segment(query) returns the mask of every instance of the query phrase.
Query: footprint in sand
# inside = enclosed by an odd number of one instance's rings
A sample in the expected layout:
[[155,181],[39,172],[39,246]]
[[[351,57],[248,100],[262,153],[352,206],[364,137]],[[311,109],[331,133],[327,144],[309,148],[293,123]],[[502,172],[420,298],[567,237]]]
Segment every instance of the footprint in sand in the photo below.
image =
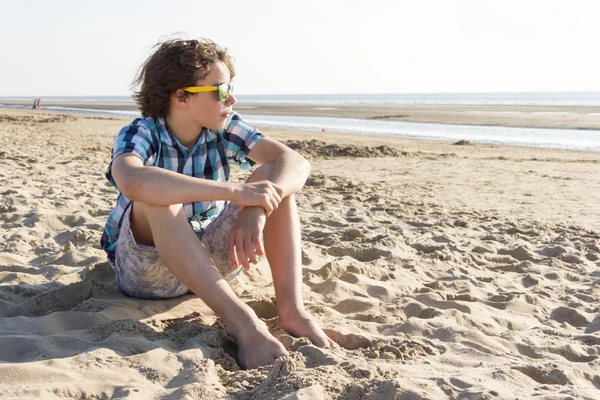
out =
[[593,320],[590,316],[583,312],[575,309],[562,306],[564,307],[559,307],[553,310],[550,316],[550,318],[558,322],[565,322],[575,327],[583,327],[589,324]]
[[327,252],[331,255],[337,257],[349,256],[361,262],[366,262],[373,261],[380,258],[389,257],[393,255],[392,251],[377,249],[379,248],[366,248],[344,247],[334,246],[327,249]]
[[566,385],[571,383],[571,379],[561,370],[550,365],[520,365],[518,366],[513,366],[512,369],[517,370],[540,384],[553,385]]
[[445,245],[436,243],[434,242],[419,242],[409,245],[413,248],[419,252],[421,252],[427,254],[431,254],[437,251],[442,251],[447,248],[446,247]]
[[370,338],[366,336],[352,333],[342,333],[338,331],[324,328],[324,332],[333,340],[343,348],[347,350],[354,351],[359,355],[373,359],[396,360],[410,360],[416,358],[440,354],[440,351],[430,342],[426,341],[420,342],[395,338],[388,340]]
[[59,311],[66,311],[72,309],[80,303],[90,298],[95,287],[99,286],[94,282],[83,281],[66,285],[60,288],[39,294],[28,300],[24,304],[15,305],[3,311],[3,317],[12,316],[40,316]]

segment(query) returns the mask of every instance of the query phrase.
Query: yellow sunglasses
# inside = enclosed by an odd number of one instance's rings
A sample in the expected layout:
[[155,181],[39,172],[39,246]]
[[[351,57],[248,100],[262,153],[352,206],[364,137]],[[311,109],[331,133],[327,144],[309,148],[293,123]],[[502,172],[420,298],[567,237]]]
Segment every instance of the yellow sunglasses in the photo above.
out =
[[182,88],[181,90],[192,93],[208,92],[217,91],[219,101],[225,101],[229,96],[229,94],[233,92],[233,84],[223,83],[216,86],[195,86]]

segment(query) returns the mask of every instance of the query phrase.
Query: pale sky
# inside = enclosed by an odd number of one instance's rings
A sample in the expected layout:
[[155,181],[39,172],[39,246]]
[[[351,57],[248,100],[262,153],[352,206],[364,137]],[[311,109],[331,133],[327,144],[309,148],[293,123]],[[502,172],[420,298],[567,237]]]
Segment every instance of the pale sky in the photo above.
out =
[[140,1],[3,0],[0,28],[0,96],[127,95],[136,72],[154,44],[163,36],[181,32],[188,38],[207,37],[228,48],[235,60],[236,70],[235,89],[238,94],[496,92],[527,91],[600,91],[600,53],[597,42],[600,37],[600,1],[594,0],[319,0],[285,1],[247,0],[207,1],[148,0]]

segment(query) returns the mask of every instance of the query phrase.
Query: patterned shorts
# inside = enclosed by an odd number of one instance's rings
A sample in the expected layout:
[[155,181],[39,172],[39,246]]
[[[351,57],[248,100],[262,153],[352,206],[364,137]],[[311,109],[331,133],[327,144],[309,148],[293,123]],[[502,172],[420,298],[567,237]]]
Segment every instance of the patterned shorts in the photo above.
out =
[[[178,297],[191,291],[183,284],[166,268],[154,247],[136,243],[130,227],[130,212],[133,207],[129,207],[125,213],[118,240],[114,265],[113,265],[120,289],[128,296],[145,299],[164,299]],[[199,239],[199,245],[203,244],[210,254],[215,266],[225,275],[233,270],[228,255],[228,236],[242,208],[229,201],[222,212],[202,231],[196,233]]]

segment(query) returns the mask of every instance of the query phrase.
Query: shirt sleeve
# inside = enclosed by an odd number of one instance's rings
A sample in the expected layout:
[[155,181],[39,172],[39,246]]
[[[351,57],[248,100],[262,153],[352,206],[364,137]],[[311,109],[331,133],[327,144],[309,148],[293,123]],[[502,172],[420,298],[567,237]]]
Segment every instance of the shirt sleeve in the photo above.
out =
[[153,161],[156,157],[157,151],[152,135],[152,128],[146,124],[140,119],[136,119],[130,124],[122,128],[116,137],[113,144],[111,161],[105,173],[106,177],[113,186],[117,187],[112,175],[112,161],[119,155],[125,153],[131,153],[135,155],[146,165],[152,165]]
[[264,136],[264,135],[244,121],[236,112],[232,113],[229,123],[222,134],[225,141],[227,158],[240,166],[241,169],[246,170],[250,169],[255,163],[250,159],[246,157],[250,151]]

